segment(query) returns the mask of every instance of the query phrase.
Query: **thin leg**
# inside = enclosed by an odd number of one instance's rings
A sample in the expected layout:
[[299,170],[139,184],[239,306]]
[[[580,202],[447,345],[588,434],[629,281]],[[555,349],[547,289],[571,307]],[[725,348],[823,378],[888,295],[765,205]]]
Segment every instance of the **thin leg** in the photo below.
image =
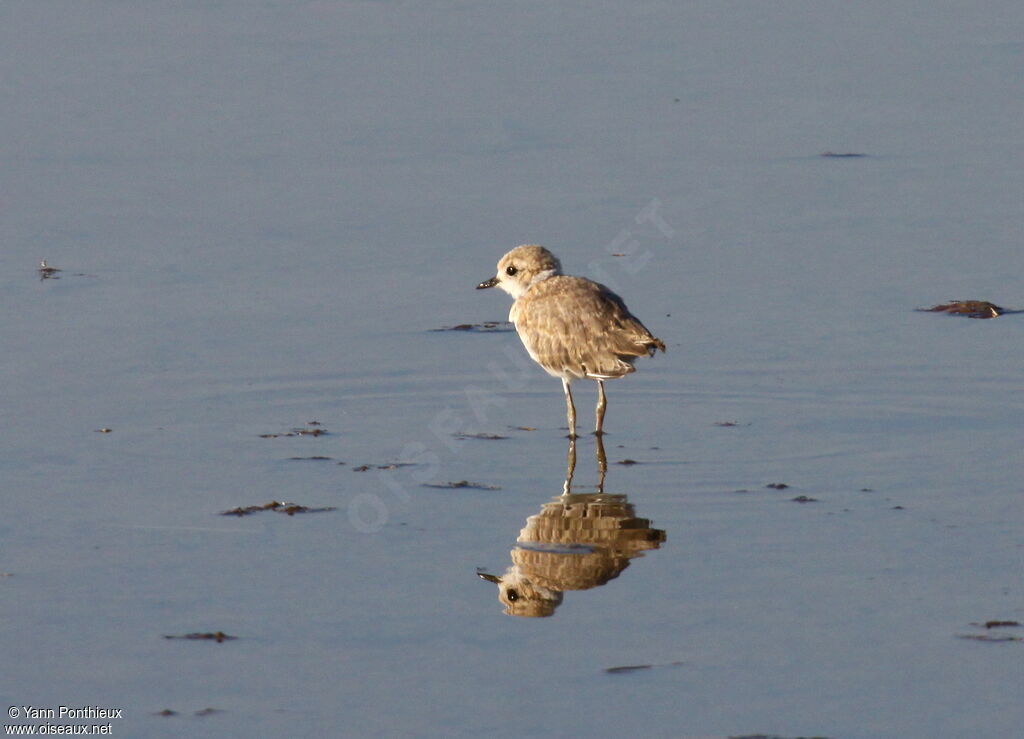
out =
[[571,438],[569,442],[567,461],[567,468],[565,481],[562,493],[567,495],[571,493],[571,489],[576,463],[576,458],[575,439]]
[[607,469],[607,461],[602,436],[598,434],[595,438],[595,449],[596,457],[598,462],[599,478],[597,489],[597,493],[604,493],[604,486]]
[[569,438],[573,439],[577,438],[575,433],[576,423],[576,413],[571,392],[570,382],[567,378],[562,378],[563,388],[565,394],[567,405],[567,418],[569,430]]
[[603,380],[597,380],[598,388],[598,400],[596,408],[596,425],[595,434],[599,436],[603,434],[603,421],[607,402],[604,387]]

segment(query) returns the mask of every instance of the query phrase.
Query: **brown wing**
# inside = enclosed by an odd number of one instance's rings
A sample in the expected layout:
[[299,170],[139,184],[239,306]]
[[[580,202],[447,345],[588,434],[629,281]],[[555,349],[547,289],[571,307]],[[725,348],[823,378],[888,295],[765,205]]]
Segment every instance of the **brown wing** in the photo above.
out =
[[632,363],[637,357],[652,353],[657,347],[664,351],[664,344],[650,333],[636,317],[631,314],[621,299],[606,287],[580,277],[555,276],[536,284],[514,304],[510,317],[531,356],[552,374],[581,378],[606,379],[618,377],[633,371]]

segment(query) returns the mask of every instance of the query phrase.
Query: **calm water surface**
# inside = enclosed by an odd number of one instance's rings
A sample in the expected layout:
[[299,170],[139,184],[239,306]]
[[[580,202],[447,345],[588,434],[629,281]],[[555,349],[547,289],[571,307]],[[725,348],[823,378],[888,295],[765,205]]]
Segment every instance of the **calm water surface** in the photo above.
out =
[[[0,23],[6,69],[2,239],[3,520],[0,524],[0,695],[9,706],[121,708],[112,736],[623,736],[1013,736],[1024,720],[1019,698],[1021,643],[958,638],[1024,635],[1020,628],[984,629],[986,620],[1024,620],[1020,436],[1024,319],[980,321],[912,312],[955,297],[1020,307],[1021,71],[1024,16],[1014,2],[986,2],[957,13],[912,0],[882,4],[781,4],[414,6],[399,3],[17,4]],[[503,252],[520,242],[546,243],[570,271],[608,282],[669,349],[609,388],[603,498],[593,436],[579,440],[572,498],[563,500],[567,449],[560,384],[529,362],[514,333],[434,330],[506,318],[508,296],[475,292]],[[222,517],[224,510],[278,500],[335,511]],[[511,601],[477,573],[505,576],[510,568],[534,590]],[[239,638],[221,643],[163,638],[220,631]],[[590,419],[595,388],[579,383],[580,419]],[[43,281],[35,271],[42,258],[63,271]]]

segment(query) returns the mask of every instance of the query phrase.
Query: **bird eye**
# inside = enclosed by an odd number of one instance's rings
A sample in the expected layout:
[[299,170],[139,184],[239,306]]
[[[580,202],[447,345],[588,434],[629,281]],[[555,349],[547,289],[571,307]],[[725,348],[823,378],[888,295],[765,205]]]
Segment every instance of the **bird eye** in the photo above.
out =
[[514,266],[510,266],[506,268],[506,274],[510,276],[514,276],[518,271],[518,269]]
[[517,591],[513,589],[509,589],[506,593],[506,597],[510,602],[514,602],[519,599],[519,595]]

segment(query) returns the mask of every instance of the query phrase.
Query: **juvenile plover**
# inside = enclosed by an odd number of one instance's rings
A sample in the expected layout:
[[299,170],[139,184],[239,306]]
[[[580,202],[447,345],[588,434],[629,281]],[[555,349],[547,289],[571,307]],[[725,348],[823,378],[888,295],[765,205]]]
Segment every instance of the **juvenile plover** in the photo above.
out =
[[657,349],[665,351],[665,344],[653,335],[628,309],[620,297],[605,286],[582,277],[562,275],[560,261],[544,247],[537,245],[522,245],[505,254],[498,263],[496,275],[480,283],[476,289],[499,287],[515,298],[509,316],[531,358],[550,374],[562,380],[567,406],[567,416],[570,438],[576,438],[576,417],[570,383],[576,379],[592,379],[598,383],[595,434],[602,434],[606,403],[604,381],[621,377],[634,371],[633,362],[640,356],[653,355]]

